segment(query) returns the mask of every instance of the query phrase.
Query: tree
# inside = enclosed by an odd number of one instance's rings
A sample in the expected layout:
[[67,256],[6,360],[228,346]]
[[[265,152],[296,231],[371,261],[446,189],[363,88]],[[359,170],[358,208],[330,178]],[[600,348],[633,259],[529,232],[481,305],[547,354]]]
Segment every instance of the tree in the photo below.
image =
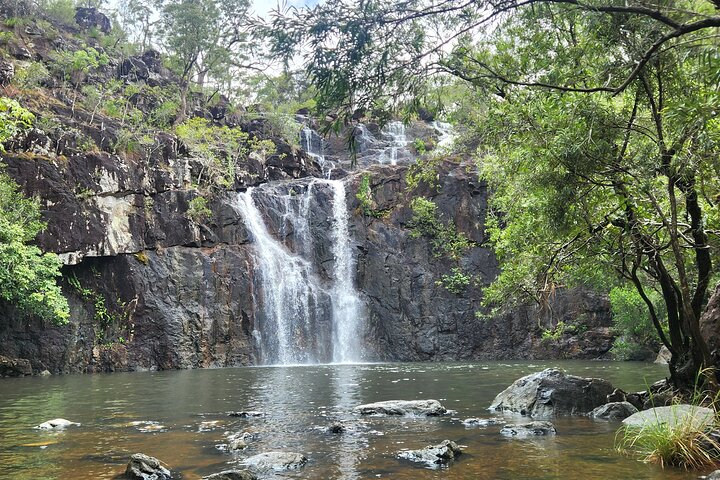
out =
[[210,78],[219,85],[230,83],[239,70],[252,67],[247,61],[249,49],[247,29],[247,20],[249,4],[248,0],[216,0],[212,1],[190,0],[161,0],[159,6],[161,13],[160,27],[164,48],[170,55],[171,64],[181,78],[181,111],[177,123],[184,121],[187,111],[187,95],[192,81],[202,88]]
[[[37,199],[28,199],[19,190],[18,185],[0,169],[0,301],[16,304],[20,310],[60,324],[66,322],[69,317],[68,304],[55,280],[60,274],[60,262],[56,255],[49,253],[42,253],[38,247],[30,244],[37,234],[45,228],[40,219],[39,203]],[[31,126],[34,119],[33,115],[13,100],[0,97],[0,152],[4,152],[3,144]]]
[[[634,286],[645,302],[660,340],[672,351],[671,377],[678,387],[690,386],[700,370],[715,363],[699,330],[699,317],[705,304],[717,253],[719,174],[717,155],[720,135],[717,113],[720,64],[716,43],[720,22],[715,3],[693,1],[664,3],[558,0],[489,3],[457,0],[431,2],[412,0],[406,2],[370,1],[346,8],[323,6],[273,18],[276,54],[309,45],[308,72],[319,91],[318,106],[346,122],[354,110],[383,103],[393,109],[417,107],[446,82],[462,82],[475,96],[473,131],[483,174],[493,188],[493,208],[498,212],[492,236],[504,270],[485,296],[488,301],[505,299],[518,292],[543,304],[557,287],[592,281],[606,286],[626,282]],[[655,289],[661,293],[667,313],[667,334],[648,292]],[[429,84],[428,74],[437,74],[437,80]]]

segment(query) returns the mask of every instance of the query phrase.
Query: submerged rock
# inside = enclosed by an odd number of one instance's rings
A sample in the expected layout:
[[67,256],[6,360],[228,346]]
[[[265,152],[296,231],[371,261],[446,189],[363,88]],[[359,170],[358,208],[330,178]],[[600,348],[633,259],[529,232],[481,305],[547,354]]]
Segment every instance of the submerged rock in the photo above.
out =
[[344,424],[340,422],[335,422],[333,423],[327,427],[326,431],[329,433],[334,434],[341,434],[345,432],[347,430]]
[[251,472],[244,470],[228,470],[221,472],[217,473],[204,477],[203,476],[203,480],[256,480],[259,478]]
[[259,435],[256,433],[244,431],[239,433],[234,434],[228,437],[228,449],[232,451],[245,449],[251,442],[257,439]]
[[623,424],[630,427],[639,428],[650,425],[657,424],[666,424],[672,427],[681,424],[687,424],[694,429],[702,429],[713,424],[715,415],[713,409],[691,405],[681,404],[670,406],[658,407],[638,412],[630,416],[623,420]]
[[137,453],[132,455],[126,469],[125,476],[130,479],[137,480],[171,480],[172,476],[169,470],[163,466],[159,460],[153,457],[141,453]]
[[256,411],[232,411],[228,412],[228,416],[232,417],[249,418],[262,417],[266,416],[266,412]]
[[610,383],[602,379],[573,376],[556,369],[548,369],[520,378],[502,392],[496,396],[489,408],[498,411],[507,410],[534,417],[546,417],[560,415],[586,414],[595,408],[606,403],[607,396],[612,393],[614,389]]
[[278,471],[295,470],[304,467],[307,462],[307,458],[302,454],[291,452],[266,452],[248,458],[243,461],[243,464],[256,471]]
[[610,420],[622,420],[638,412],[638,409],[630,403],[625,401],[618,402],[611,402],[596,408],[589,413],[590,417],[595,419]]
[[462,450],[454,441],[445,440],[438,445],[426,447],[422,449],[403,451],[398,453],[398,457],[404,459],[416,462],[424,463],[430,465],[437,465],[446,464],[453,460],[457,457],[462,454]]
[[504,419],[493,417],[495,418],[469,418],[462,421],[463,425],[467,427],[487,427],[506,423]]
[[80,426],[80,423],[73,422],[65,419],[59,418],[49,420],[40,424],[36,428],[45,430],[58,429],[63,429],[70,426]]
[[522,424],[510,424],[506,425],[501,429],[500,434],[505,436],[522,438],[538,436],[547,436],[554,435],[557,433],[553,424],[546,421],[536,421]]
[[391,400],[362,405],[355,407],[354,411],[362,415],[380,415],[401,416],[408,415],[431,416],[439,416],[447,413],[447,409],[436,400],[415,400],[411,401],[399,400]]

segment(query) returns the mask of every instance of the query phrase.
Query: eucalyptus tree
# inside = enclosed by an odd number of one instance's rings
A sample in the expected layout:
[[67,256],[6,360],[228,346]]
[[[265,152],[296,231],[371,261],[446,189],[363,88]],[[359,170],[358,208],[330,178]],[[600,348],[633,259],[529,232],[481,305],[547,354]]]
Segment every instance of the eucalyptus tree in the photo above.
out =
[[[401,2],[374,0],[359,2],[336,2],[275,16],[271,25],[276,55],[306,50],[307,69],[319,92],[318,106],[344,123],[357,108],[414,108],[431,98],[437,83],[450,82],[474,96],[474,110],[469,115],[482,173],[493,187],[493,208],[499,213],[490,231],[504,270],[485,295],[487,301],[530,295],[542,304],[557,287],[583,282],[628,282],[645,301],[659,339],[672,351],[671,376],[677,386],[690,386],[701,369],[717,364],[700,333],[699,322],[717,260],[720,191],[718,153],[720,126],[717,117],[720,81],[720,59],[717,52],[720,2],[531,0],[519,1],[408,0]],[[662,294],[668,321],[656,309],[647,292],[654,288]]]

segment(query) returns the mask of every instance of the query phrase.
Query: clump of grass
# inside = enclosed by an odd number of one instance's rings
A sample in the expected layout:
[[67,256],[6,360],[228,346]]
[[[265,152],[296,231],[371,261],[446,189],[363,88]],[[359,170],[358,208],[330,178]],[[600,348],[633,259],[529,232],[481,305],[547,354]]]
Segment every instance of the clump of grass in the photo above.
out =
[[620,452],[638,456],[645,462],[659,463],[662,467],[673,466],[689,469],[700,469],[719,466],[720,462],[720,442],[712,433],[714,429],[697,420],[691,415],[686,415],[677,419],[676,423],[654,422],[647,422],[641,427],[628,425],[621,428],[617,435],[622,439],[616,439],[617,448]]

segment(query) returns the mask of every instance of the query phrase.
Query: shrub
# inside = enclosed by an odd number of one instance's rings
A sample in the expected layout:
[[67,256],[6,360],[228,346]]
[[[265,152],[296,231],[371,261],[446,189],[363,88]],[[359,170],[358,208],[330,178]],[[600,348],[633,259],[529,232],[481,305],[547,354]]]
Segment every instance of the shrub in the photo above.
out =
[[[614,357],[621,360],[636,358],[639,351],[657,347],[657,334],[649,314],[647,306],[634,287],[614,287],[609,294],[614,325],[618,338],[614,343],[612,351]],[[659,295],[653,291],[649,291],[648,295],[655,307],[662,321],[666,315],[664,305]]]
[[370,185],[370,175],[366,173],[362,175],[361,179],[356,196],[360,204],[360,208],[364,215],[369,215],[372,211],[372,193]]
[[412,200],[410,205],[413,212],[413,215],[409,224],[411,228],[411,237],[416,238],[422,236],[426,236],[430,238],[433,253],[437,258],[445,254],[456,260],[473,244],[465,235],[457,231],[452,222],[446,225],[441,222],[437,210],[437,205],[431,200],[424,197],[417,197]]
[[3,144],[11,140],[19,134],[32,126],[35,117],[32,113],[24,108],[16,101],[12,99],[4,97],[0,97],[0,154],[5,151]]
[[208,207],[208,202],[203,196],[199,196],[192,199],[189,203],[188,209],[186,213],[187,217],[191,220],[196,223],[203,223],[212,216],[212,211]]
[[39,62],[31,62],[26,66],[18,70],[13,78],[13,84],[20,88],[29,89],[36,88],[42,85],[50,79],[50,73],[43,63]]
[[46,0],[41,5],[45,13],[50,17],[56,20],[69,25],[74,25],[75,21],[75,12],[76,2],[73,0]]
[[436,285],[444,286],[449,292],[456,294],[460,294],[464,292],[466,288],[471,284],[472,277],[464,273],[461,268],[457,267],[452,269],[451,274],[442,276],[440,280],[436,281]]

